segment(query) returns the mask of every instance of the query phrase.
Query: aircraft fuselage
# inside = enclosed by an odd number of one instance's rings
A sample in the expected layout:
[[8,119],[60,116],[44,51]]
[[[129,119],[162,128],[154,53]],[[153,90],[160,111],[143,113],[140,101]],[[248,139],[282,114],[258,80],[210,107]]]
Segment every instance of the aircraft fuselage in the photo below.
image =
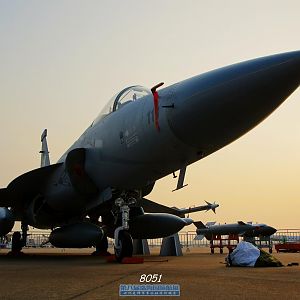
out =
[[[103,111],[61,158],[57,164],[30,171],[13,180],[6,189],[2,189],[3,200],[1,206],[12,207],[15,219],[39,228],[52,228],[84,219],[88,215],[96,222],[101,214],[105,223],[115,227],[122,221],[115,216],[120,214],[119,208],[115,204],[115,200],[121,197],[128,199],[141,197],[150,193],[156,180],[197,161],[209,155],[234,141],[257,125],[277,108],[300,84],[300,50],[256,59],[221,68],[177,83],[168,87],[151,91],[139,86],[135,86],[124,89],[106,105]],[[183,222],[173,219],[174,223],[178,224]]]
[[[69,150],[77,148],[87,148],[91,159],[86,160],[86,171],[100,188],[112,186],[122,189],[138,189],[148,185],[176,170],[199,160],[232,142],[256,126],[281,104],[299,85],[300,69],[300,52],[296,51],[252,60],[212,71],[183,81],[158,91],[159,98],[158,111],[158,117],[159,129],[156,128],[153,95],[149,94],[109,114],[95,124],[88,128]],[[63,162],[68,152],[59,161]]]

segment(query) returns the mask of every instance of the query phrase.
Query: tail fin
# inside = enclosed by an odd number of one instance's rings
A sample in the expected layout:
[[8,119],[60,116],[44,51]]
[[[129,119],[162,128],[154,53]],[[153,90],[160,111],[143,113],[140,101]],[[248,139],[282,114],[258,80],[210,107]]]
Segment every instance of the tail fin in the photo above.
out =
[[216,215],[216,208],[219,207],[219,204],[216,204],[215,201],[212,203],[209,202],[205,200],[205,202],[206,202],[208,207],[206,211],[207,211],[211,209]]
[[49,166],[50,165],[50,161],[48,148],[47,141],[47,129],[45,129],[42,134],[41,137],[42,148],[40,152],[41,154],[41,167]]
[[209,227],[214,225],[217,223],[214,221],[210,221],[212,222],[207,222],[206,225],[206,227]]
[[196,229],[201,229],[208,228],[200,221],[197,221],[195,222],[192,223],[198,228]]
[[206,236],[202,235],[196,235],[194,239],[195,240],[201,240]]

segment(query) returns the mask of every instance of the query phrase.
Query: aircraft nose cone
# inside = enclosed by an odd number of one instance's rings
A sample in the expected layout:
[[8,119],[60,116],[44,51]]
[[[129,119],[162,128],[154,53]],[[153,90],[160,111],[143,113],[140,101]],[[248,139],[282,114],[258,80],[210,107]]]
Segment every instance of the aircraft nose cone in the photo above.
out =
[[170,128],[177,137],[185,143],[196,148],[206,156],[233,141],[257,125],[281,104],[300,84],[300,50],[261,58],[233,65],[200,75],[185,81],[177,87],[178,91],[174,109],[168,111],[168,117]]
[[277,229],[276,229],[272,227],[270,227],[270,235],[272,235],[277,232]]

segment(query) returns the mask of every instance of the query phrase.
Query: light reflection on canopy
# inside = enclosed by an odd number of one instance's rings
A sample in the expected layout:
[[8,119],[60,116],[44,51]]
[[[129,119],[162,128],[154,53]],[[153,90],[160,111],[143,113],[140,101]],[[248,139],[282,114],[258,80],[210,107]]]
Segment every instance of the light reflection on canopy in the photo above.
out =
[[94,121],[92,125],[93,126],[98,123],[101,119],[115,111],[120,109],[126,105],[138,100],[145,96],[152,94],[150,90],[142,86],[131,86],[124,89],[120,92],[112,97],[108,102]]

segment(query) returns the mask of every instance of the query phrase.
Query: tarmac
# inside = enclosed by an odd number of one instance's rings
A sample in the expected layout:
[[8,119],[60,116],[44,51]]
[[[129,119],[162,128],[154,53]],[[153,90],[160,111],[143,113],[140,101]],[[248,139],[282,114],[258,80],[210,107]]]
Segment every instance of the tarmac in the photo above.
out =
[[[161,284],[180,284],[181,296],[174,299],[295,299],[300,299],[300,266],[273,268],[230,268],[225,266],[226,253],[222,254],[218,253],[211,255],[208,248],[190,248],[189,253],[183,248],[183,257],[162,257],[158,256],[159,249],[150,249],[152,254],[144,257],[146,261],[142,264],[122,264],[111,262],[107,262],[105,258],[90,256],[92,249],[77,250],[73,249],[66,250],[50,248],[24,249],[25,256],[15,257],[6,256],[8,250],[0,249],[0,274],[1,282],[0,295],[1,299],[87,299],[170,299],[174,297],[130,296],[119,296],[119,284],[140,284],[140,278],[142,274],[162,274]],[[292,262],[300,262],[300,253],[272,253],[285,265]]]

